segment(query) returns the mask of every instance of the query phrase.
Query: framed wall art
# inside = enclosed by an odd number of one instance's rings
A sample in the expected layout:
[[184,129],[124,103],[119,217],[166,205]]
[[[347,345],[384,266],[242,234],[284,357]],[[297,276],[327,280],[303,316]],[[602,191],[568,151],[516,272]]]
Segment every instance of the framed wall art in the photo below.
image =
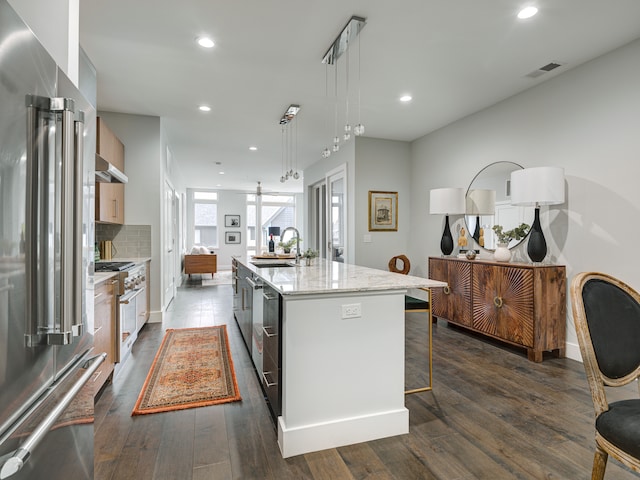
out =
[[241,242],[241,232],[225,232],[225,243],[228,244],[240,244]]
[[369,231],[397,231],[398,227],[398,192],[374,191],[369,191],[369,200],[368,204],[369,208]]
[[225,227],[240,227],[240,215],[225,215]]

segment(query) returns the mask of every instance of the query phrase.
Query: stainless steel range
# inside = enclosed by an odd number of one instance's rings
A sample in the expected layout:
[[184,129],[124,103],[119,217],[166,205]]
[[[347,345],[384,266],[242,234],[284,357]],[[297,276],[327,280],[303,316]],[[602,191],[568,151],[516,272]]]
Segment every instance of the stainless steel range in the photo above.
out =
[[108,262],[99,262],[95,264],[95,271],[110,271],[119,272],[119,277],[117,333],[119,340],[117,344],[116,360],[120,365],[116,367],[116,374],[128,357],[139,332],[145,321],[146,297],[145,293],[146,285],[146,270],[143,264],[137,265],[133,262],[125,262],[112,261]]

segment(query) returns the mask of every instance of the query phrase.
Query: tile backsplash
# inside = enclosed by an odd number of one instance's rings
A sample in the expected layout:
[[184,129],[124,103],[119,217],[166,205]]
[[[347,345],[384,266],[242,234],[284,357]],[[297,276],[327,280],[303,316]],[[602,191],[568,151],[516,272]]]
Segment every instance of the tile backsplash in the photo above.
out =
[[111,240],[114,248],[113,257],[118,258],[151,257],[151,225],[123,225],[96,223],[96,242]]

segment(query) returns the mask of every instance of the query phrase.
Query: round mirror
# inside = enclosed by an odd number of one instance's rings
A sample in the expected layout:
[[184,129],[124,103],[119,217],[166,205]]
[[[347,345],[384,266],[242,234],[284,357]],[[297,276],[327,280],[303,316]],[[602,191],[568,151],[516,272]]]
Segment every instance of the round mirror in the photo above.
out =
[[[510,181],[511,171],[524,168],[513,162],[502,161],[493,163],[482,169],[473,179],[469,186],[466,196],[466,210],[465,221],[469,235],[475,246],[470,248],[480,247],[490,251],[496,250],[497,239],[492,227],[500,224],[505,232],[524,223],[531,225],[534,218],[534,207],[513,206],[510,202]],[[511,241],[508,246],[511,249],[520,243],[523,239]]]

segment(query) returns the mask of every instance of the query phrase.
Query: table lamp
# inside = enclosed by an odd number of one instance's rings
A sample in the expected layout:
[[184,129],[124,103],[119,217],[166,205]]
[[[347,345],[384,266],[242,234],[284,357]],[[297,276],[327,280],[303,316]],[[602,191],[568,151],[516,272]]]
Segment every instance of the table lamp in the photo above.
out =
[[466,215],[476,215],[476,223],[474,232],[472,236],[477,243],[479,243],[480,231],[480,215],[495,215],[495,207],[496,191],[489,189],[474,189],[468,191],[466,197]]
[[564,169],[560,167],[536,167],[513,171],[511,175],[511,204],[522,206],[535,206],[535,218],[529,234],[527,250],[528,255],[533,262],[540,262],[545,258],[547,251],[547,245],[540,225],[539,212],[541,205],[552,205],[565,203]]
[[454,245],[453,238],[450,230],[449,219],[450,214],[465,214],[465,190],[462,188],[439,188],[430,190],[430,214],[445,214],[445,225],[440,245],[443,255],[449,255],[453,251]]

